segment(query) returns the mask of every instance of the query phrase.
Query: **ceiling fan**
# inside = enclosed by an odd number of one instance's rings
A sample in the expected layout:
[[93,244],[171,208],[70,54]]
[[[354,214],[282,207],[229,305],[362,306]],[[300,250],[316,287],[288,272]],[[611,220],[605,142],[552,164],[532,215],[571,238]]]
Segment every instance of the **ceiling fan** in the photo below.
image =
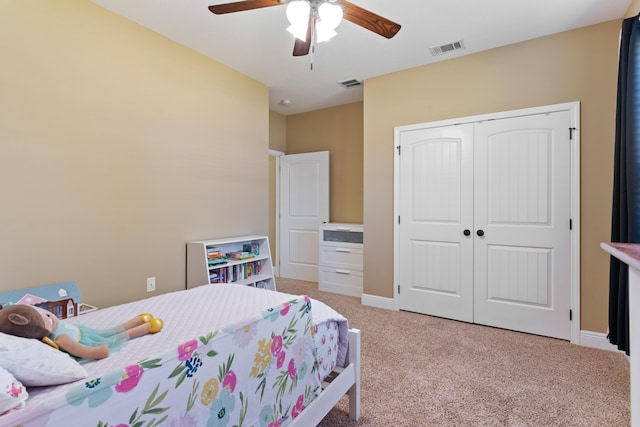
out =
[[[335,34],[334,30],[343,18],[348,21],[389,39],[395,36],[402,26],[345,0],[244,0],[234,2],[209,6],[209,10],[215,14],[224,14],[287,4],[287,15],[292,25],[287,29],[296,36],[293,52],[293,56],[303,56],[308,54],[313,40],[320,42],[326,40]],[[323,28],[329,26],[334,28]]]

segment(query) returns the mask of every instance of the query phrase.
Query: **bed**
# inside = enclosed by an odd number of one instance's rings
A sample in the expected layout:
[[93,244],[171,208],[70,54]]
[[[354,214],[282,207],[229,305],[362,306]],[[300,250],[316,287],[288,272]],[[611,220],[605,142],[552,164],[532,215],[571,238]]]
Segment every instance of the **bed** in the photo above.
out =
[[[39,359],[48,361],[63,354],[79,372],[66,373],[60,366],[46,375],[78,375],[66,384],[26,387],[28,397],[21,406],[0,416],[0,425],[33,427],[66,425],[113,427],[185,426],[315,426],[345,393],[349,395],[349,418],[357,420],[360,416],[360,331],[349,328],[345,318],[321,302],[307,297],[236,285],[209,285],[158,296],[96,311],[66,320],[92,327],[103,328],[115,325],[140,313],[149,312],[165,321],[165,327],[161,332],[131,340],[120,350],[101,360],[75,362],[60,351]],[[13,354],[27,354],[28,351],[13,350]],[[21,367],[4,363],[3,368]]]

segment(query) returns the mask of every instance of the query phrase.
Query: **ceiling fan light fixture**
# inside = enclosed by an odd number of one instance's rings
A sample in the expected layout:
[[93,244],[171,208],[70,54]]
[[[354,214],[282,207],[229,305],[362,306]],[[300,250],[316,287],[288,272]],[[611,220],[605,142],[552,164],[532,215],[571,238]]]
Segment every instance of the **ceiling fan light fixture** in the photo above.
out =
[[322,23],[333,30],[341,23],[343,16],[343,9],[338,5],[334,3],[324,2],[318,8],[318,14]]
[[337,35],[336,31],[322,21],[316,22],[316,42],[319,43],[326,41]]
[[286,29],[297,38],[303,41],[306,40],[307,29],[309,24],[309,16],[311,9],[309,2],[305,0],[296,0],[291,2],[287,5],[286,14],[291,25]]
[[287,18],[292,26],[297,26],[308,23],[309,15],[311,7],[308,1],[304,0],[295,0],[290,2],[287,6],[286,11]]
[[388,39],[393,38],[401,28],[399,24],[356,5],[346,0],[238,0],[228,3],[212,5],[208,7],[209,11],[217,15],[244,11],[282,5],[287,5],[286,13],[290,26],[286,29],[295,36],[293,57],[305,56],[314,51],[312,47],[315,38],[317,42],[325,41],[336,35],[336,29],[343,19],[381,36]]
[[316,42],[320,43],[328,40],[337,35],[335,30],[342,20],[343,16],[343,9],[334,3],[324,2],[318,6],[318,13],[319,19],[316,23]]
[[297,25],[293,25],[292,23],[287,29],[288,33],[289,32],[295,37],[301,40],[302,41],[306,41],[306,37],[308,24],[302,25],[303,26]]

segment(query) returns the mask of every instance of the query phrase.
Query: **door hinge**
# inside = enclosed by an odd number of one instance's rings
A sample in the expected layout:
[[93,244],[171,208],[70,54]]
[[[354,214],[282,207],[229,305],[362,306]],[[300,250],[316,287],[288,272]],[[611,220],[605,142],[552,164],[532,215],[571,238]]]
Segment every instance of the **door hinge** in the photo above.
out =
[[400,294],[400,285],[397,285],[397,293]]
[[572,220],[571,218],[569,222],[570,230],[572,230]]
[[575,130],[576,132],[576,128],[574,127],[570,127],[569,130],[569,134],[570,140],[573,140],[573,134]]
[[572,320],[572,311],[570,308],[569,312],[570,310],[570,313],[569,318],[571,322]]
[[400,225],[401,219],[400,221],[400,216],[398,216],[398,225]]
[[397,146],[398,154],[399,156],[401,153],[401,146],[399,145]]

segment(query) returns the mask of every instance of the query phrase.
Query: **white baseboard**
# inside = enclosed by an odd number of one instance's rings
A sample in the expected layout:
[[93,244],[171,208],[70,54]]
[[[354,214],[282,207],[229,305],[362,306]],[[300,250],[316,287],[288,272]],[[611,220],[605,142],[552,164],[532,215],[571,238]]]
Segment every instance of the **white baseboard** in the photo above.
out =
[[610,343],[605,333],[601,333],[589,331],[581,330],[580,333],[580,340],[579,345],[594,348],[610,351],[616,352],[620,352],[616,346]]
[[396,310],[394,300],[393,298],[382,297],[374,295],[362,294],[361,299],[361,304],[374,307],[391,310]]

